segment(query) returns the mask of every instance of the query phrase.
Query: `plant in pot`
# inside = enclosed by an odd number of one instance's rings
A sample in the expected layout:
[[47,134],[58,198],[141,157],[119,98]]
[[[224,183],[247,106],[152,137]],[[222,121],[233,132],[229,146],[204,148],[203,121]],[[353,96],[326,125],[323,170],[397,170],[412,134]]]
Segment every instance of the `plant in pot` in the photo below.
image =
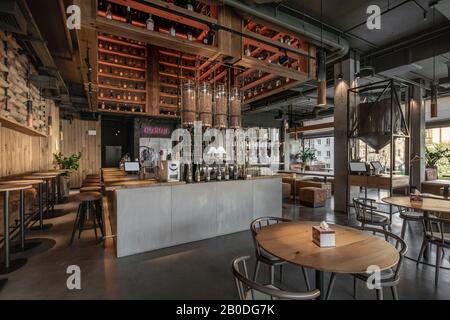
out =
[[61,175],[61,193],[62,197],[69,197],[69,192],[70,174],[71,170],[78,170],[79,166],[79,161],[81,157],[81,152],[77,154],[73,154],[68,157],[64,156],[61,152],[53,154],[55,164],[62,170],[67,170],[67,172]]
[[305,169],[306,165],[309,165],[311,162],[312,161],[316,159],[315,152],[313,149],[309,148],[305,148],[305,149],[296,154],[296,158],[300,163],[302,173]]
[[438,178],[437,164],[441,159],[450,157],[450,150],[441,144],[435,144],[425,148],[426,172],[426,180],[433,180]]

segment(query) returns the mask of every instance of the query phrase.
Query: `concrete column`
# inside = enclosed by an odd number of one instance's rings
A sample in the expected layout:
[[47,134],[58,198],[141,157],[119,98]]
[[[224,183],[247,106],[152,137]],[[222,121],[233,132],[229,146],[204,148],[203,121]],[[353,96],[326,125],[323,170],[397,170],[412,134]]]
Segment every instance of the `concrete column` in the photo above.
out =
[[[348,192],[347,188],[348,158],[349,153],[347,140],[349,128],[347,117],[347,90],[351,87],[355,87],[354,74],[359,71],[359,56],[351,51],[348,59],[334,65],[334,79],[335,83],[334,98],[334,182],[335,186],[334,191],[334,211],[345,213],[347,209],[346,205]],[[338,81],[338,75],[342,73],[343,79]]]
[[426,136],[425,125],[425,106],[423,98],[423,89],[418,86],[411,86],[411,97],[410,134],[410,157],[413,158],[416,154],[422,159],[411,163],[411,185],[419,189],[421,185],[421,182],[425,180],[425,140]]

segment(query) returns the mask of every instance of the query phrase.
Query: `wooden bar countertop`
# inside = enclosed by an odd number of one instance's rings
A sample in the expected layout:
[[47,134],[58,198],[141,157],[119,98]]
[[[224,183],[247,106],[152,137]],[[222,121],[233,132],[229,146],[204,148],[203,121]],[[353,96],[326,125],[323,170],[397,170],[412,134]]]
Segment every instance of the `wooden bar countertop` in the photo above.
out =
[[[170,186],[183,185],[187,183],[183,181],[169,182],[160,182],[155,179],[140,179],[139,175],[134,175],[112,176],[104,175],[104,183],[106,191],[111,191],[121,189],[143,188],[146,187]],[[268,179],[281,178],[281,175],[273,175],[271,176],[261,176],[253,177],[243,180],[229,180],[228,182],[237,181],[255,180]],[[216,183],[227,182],[224,180],[219,181],[213,181],[207,182],[203,181],[198,183],[211,183],[218,182]],[[198,184],[194,182],[193,184]]]

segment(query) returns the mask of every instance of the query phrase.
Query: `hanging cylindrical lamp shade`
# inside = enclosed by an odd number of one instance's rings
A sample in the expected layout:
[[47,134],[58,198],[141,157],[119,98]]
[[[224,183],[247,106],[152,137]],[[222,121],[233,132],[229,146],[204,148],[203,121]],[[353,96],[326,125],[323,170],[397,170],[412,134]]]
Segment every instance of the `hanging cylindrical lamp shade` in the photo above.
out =
[[430,112],[430,116],[431,118],[435,118],[438,117],[437,104],[437,94],[438,96],[437,90],[437,86],[436,84],[432,84],[431,89],[431,95]]
[[210,84],[205,82],[199,86],[198,97],[198,107],[199,119],[202,123],[202,127],[210,128],[212,125],[212,104],[213,106],[212,99],[212,94]]
[[52,120],[52,116],[48,116],[48,120],[47,124],[48,128],[48,136],[52,136],[52,124],[53,126]]
[[181,107],[182,117],[182,126],[186,128],[187,127],[192,127],[196,119],[196,111],[195,90],[195,86],[194,82],[190,80],[185,80],[182,85],[182,103]]
[[230,128],[235,129],[237,129],[241,127],[241,117],[242,97],[241,90],[237,87],[233,87],[230,93]]
[[33,125],[33,104],[32,100],[27,100],[26,104],[27,112],[27,123],[28,127],[32,127]]
[[227,94],[226,90],[225,85],[221,84],[223,85],[218,85],[215,94],[215,106],[214,123],[214,127],[218,129],[222,129],[227,127],[228,121],[228,107]]
[[320,106],[326,106],[327,102],[326,92],[327,88],[326,81],[326,54],[324,50],[320,49],[317,53],[317,82],[318,80],[317,87],[317,105]]

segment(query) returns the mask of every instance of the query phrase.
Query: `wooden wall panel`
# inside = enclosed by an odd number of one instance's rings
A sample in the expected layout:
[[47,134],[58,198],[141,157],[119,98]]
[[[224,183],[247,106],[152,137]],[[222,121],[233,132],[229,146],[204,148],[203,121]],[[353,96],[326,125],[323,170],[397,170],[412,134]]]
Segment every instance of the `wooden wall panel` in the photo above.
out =
[[[71,188],[79,188],[83,180],[87,174],[97,174],[100,172],[101,162],[101,128],[100,121],[89,121],[77,119],[71,120],[61,120],[63,135],[63,139],[61,142],[61,151],[65,156],[69,156],[73,154],[82,153],[79,169],[71,174]],[[88,135],[88,130],[95,130],[97,135]]]
[[46,104],[49,111],[52,116],[54,126],[58,124],[58,130],[53,129],[52,134],[46,138],[42,137],[32,137],[23,133],[10,129],[4,127],[0,127],[0,178],[5,176],[16,175],[29,172],[46,170],[54,168],[53,159],[53,153],[59,151],[59,111],[52,100],[46,100]]

